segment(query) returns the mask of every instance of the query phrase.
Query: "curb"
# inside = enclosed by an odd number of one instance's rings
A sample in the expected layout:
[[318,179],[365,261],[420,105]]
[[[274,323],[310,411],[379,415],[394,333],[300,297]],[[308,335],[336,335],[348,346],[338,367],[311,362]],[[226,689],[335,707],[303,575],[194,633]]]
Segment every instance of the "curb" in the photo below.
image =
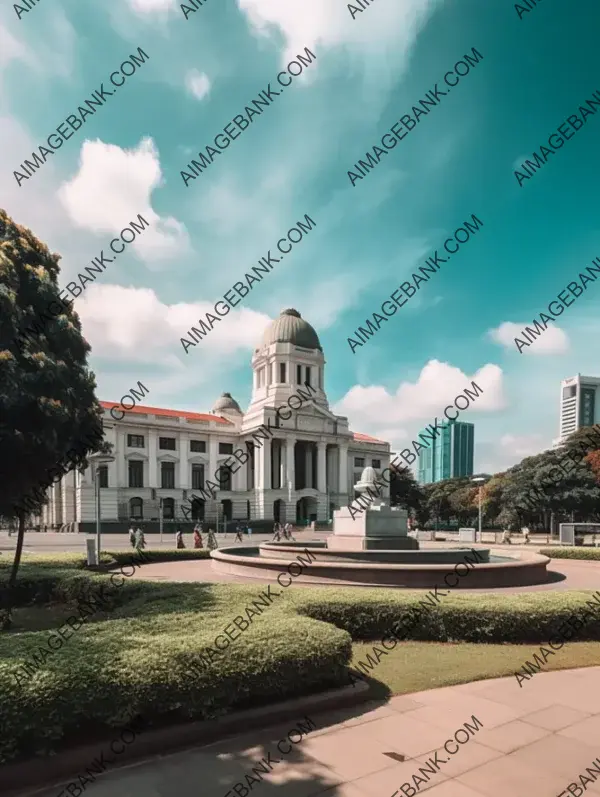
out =
[[[316,712],[354,706],[372,699],[370,685],[359,682],[353,686],[336,689],[263,707],[240,711],[215,720],[199,721],[161,728],[141,734],[131,748],[126,748],[116,764],[106,771],[111,773],[132,765],[138,765],[154,757],[183,751],[197,746],[210,744],[252,729],[264,729],[286,720],[296,720],[300,713],[312,711]],[[37,758],[2,766],[0,770],[0,787],[3,797],[25,797],[56,787],[57,795],[68,781],[89,766],[91,762],[114,738],[119,729],[115,729],[112,734],[91,744],[66,750],[45,758]]]

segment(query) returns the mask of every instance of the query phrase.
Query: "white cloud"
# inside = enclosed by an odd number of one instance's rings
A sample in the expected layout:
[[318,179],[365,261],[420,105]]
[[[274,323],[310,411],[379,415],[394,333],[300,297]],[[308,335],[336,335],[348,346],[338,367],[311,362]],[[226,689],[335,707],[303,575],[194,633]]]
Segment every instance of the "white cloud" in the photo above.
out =
[[149,222],[150,226],[128,248],[135,250],[139,257],[150,262],[181,255],[189,249],[189,239],[184,225],[172,217],[160,217],[151,207],[151,196],[154,189],[161,185],[162,177],[158,152],[151,138],[143,138],[136,148],[129,150],[97,140],[84,142],[80,154],[79,172],[70,180],[62,184],[58,192],[58,196],[74,224],[81,228],[97,233],[117,234],[140,214]]
[[192,69],[185,75],[185,86],[188,91],[199,100],[202,100],[209,93],[211,86],[210,80],[206,74],[200,72],[196,69]]
[[231,311],[202,341],[190,349],[187,358],[179,340],[209,310],[214,311],[214,303],[203,301],[168,305],[161,302],[153,290],[146,288],[125,287],[112,284],[97,284],[89,287],[74,306],[82,320],[83,331],[96,356],[139,362],[162,362],[175,366],[183,363],[185,367],[192,367],[193,354],[201,354],[203,362],[207,356],[221,357],[239,350],[252,350],[271,320],[267,315],[245,308]]
[[[569,349],[569,339],[566,333],[559,327],[549,323],[547,328],[527,346],[521,347],[522,353],[534,356],[539,356],[566,353]],[[508,350],[518,351],[515,341],[516,336],[527,344],[529,342],[521,333],[531,322],[514,323],[510,322],[503,322],[499,327],[489,330],[488,333],[491,339]]]
[[[503,409],[506,405],[502,370],[494,364],[486,364],[472,376],[468,376],[458,368],[432,359],[423,368],[416,382],[402,382],[393,394],[384,387],[377,385],[365,386],[355,385],[334,408],[336,413],[348,416],[353,429],[387,439],[395,446],[412,437],[436,418],[442,420],[445,407],[467,388],[473,393],[475,389],[471,383],[475,382],[482,390],[481,395],[473,401],[467,412],[491,412]],[[470,420],[462,412],[459,419]]]
[[481,472],[490,474],[504,472],[527,457],[537,454],[551,446],[551,440],[546,438],[541,434],[534,433],[521,435],[511,434],[504,434],[498,442],[475,442],[475,462],[480,463],[476,469]]
[[167,11],[175,8],[176,5],[175,0],[128,0],[129,4],[133,11],[141,15]]
[[419,28],[430,10],[436,5],[436,0],[397,0],[383,4],[377,2],[353,19],[346,5],[338,0],[248,0],[238,0],[239,9],[245,12],[252,27],[259,36],[283,35],[286,42],[282,62],[286,63],[307,47],[312,50],[321,44],[327,46],[350,45],[362,50],[375,51],[381,54],[389,48],[402,58],[406,56]]

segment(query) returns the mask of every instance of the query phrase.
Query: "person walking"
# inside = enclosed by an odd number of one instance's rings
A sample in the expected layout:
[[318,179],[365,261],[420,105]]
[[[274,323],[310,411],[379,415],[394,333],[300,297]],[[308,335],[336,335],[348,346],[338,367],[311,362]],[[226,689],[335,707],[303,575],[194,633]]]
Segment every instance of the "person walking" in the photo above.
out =
[[271,541],[272,542],[279,542],[281,539],[281,526],[279,522],[275,522],[273,528],[273,537]]
[[176,548],[179,549],[185,549],[185,546],[182,533],[180,529],[181,528],[178,528],[176,534]]
[[208,550],[212,551],[213,550],[218,549],[218,542],[215,533],[211,527],[208,531],[208,537],[207,546]]
[[240,524],[239,523],[236,527],[235,542],[238,542],[243,543],[242,528]]
[[133,526],[133,524],[132,523],[129,529],[129,538],[130,544],[132,548],[135,548],[136,544],[136,532]]
[[252,536],[252,530],[251,526],[248,526],[247,530],[248,536],[251,540]]
[[142,528],[138,527],[135,534],[135,548],[139,551],[145,549],[145,537]]
[[502,544],[512,544],[511,539],[511,532],[508,530],[504,530],[502,536]]
[[524,544],[529,544],[530,540],[530,529],[526,526],[522,528],[522,532],[524,540]]
[[198,524],[196,524],[193,534],[194,546],[195,549],[201,549],[203,546],[203,542],[202,537],[199,530]]

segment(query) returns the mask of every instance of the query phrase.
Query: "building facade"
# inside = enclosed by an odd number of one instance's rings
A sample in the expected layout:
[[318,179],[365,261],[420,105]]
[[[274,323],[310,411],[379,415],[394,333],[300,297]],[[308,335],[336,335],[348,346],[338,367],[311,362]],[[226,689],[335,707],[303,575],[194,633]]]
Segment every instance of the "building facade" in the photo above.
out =
[[137,405],[118,421],[109,412],[117,404],[103,401],[105,440],[112,444],[113,461],[106,465],[90,465],[83,474],[73,470],[52,487],[40,521],[52,528],[72,524],[80,530],[93,531],[96,514],[96,477],[99,485],[102,524],[113,522],[125,528],[132,519],[153,529],[161,510],[165,522],[203,519],[214,523],[218,520],[256,520],[289,522],[327,521],[334,510],[354,499],[354,487],[365,465],[382,471],[390,462],[390,444],[349,429],[348,418],[331,413],[325,389],[325,359],[317,333],[294,309],[287,309],[268,327],[252,358],[253,386],[250,404],[244,413],[230,393],[223,393],[209,413],[187,412]]
[[453,421],[445,421],[439,424],[440,434],[431,442],[430,446],[419,452],[417,479],[421,484],[435,483],[450,478],[468,477],[473,475],[474,455],[474,424],[470,423]]
[[570,434],[584,426],[591,426],[600,421],[600,378],[579,375],[561,381],[560,412],[559,439],[553,442],[557,444],[565,440]]

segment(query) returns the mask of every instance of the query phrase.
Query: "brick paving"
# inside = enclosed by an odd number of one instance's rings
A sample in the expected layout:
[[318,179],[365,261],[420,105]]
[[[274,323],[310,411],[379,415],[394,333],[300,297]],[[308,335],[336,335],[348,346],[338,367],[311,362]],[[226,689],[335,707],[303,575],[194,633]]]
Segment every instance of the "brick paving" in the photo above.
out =
[[[260,794],[266,797],[371,797],[409,797],[426,792],[427,797],[557,797],[574,783],[573,795],[584,794],[579,778],[600,756],[600,667],[538,674],[520,688],[515,677],[482,681],[391,698],[388,702],[310,716],[317,728],[305,734],[285,757],[277,753],[277,745],[297,723],[289,722],[176,754],[158,757],[104,775],[84,790],[93,797],[243,797]],[[274,765],[254,783],[245,779],[269,752],[273,752]],[[467,721],[475,729],[465,743],[448,742]],[[585,789],[586,797],[600,797],[600,777],[592,773]],[[64,786],[39,792],[40,797],[55,797]],[[427,763],[432,757],[438,767]]]

